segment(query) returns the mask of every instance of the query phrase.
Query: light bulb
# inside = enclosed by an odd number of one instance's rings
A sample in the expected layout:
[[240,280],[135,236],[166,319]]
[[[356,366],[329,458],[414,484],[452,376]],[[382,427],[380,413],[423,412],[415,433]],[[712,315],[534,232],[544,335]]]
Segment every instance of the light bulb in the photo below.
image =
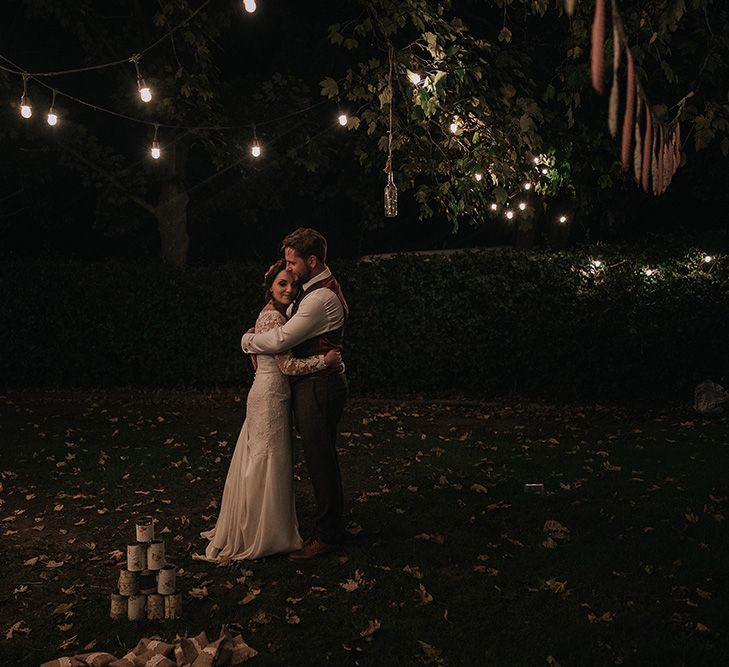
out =
[[414,85],[418,85],[421,81],[421,78],[419,74],[415,72],[409,72],[408,74],[408,78]]
[[649,268],[645,268],[644,270],[644,274],[649,277],[653,275],[654,272],[653,269]]
[[510,220],[513,219],[514,215],[514,212],[510,210],[506,212],[506,218]]
[[563,215],[559,217],[559,221],[560,223],[564,223],[567,221],[567,217]]
[[542,168],[541,172],[543,175],[547,175],[548,173],[548,169],[546,168]]
[[713,257],[709,255],[705,255],[703,259],[704,263],[709,263],[713,261]]
[[161,156],[161,151],[158,140],[154,140],[152,144],[151,151],[151,157],[156,160],[160,158]]
[[139,88],[139,94],[142,101],[146,103],[150,102],[152,99],[152,94],[150,88],[143,84]]
[[474,176],[476,181],[479,182],[482,180],[482,174],[480,173],[475,173],[475,175]]
[[58,121],[58,117],[53,107],[51,107],[47,116],[47,122],[49,126],[54,126],[56,125]]
[[495,211],[498,209],[498,205],[495,203],[491,203],[490,205],[490,209],[493,211]]
[[254,13],[256,10],[257,6],[255,0],[244,0],[243,4],[245,9],[248,13]]
[[32,108],[30,104],[29,100],[24,93],[21,98],[21,106],[20,108],[22,117],[27,119],[31,118],[32,114]]
[[534,157],[533,159],[533,163],[536,165],[538,165],[540,161],[541,160],[537,157]]
[[458,131],[458,125],[455,121],[450,124],[450,129],[451,133],[456,134]]
[[260,156],[261,154],[261,148],[259,144],[255,143],[251,148],[251,154],[256,158]]
[[347,118],[346,114],[343,113],[338,116],[338,121],[341,126],[346,126],[348,121]]
[[603,263],[599,260],[592,260],[592,264],[594,268],[600,268],[602,264]]
[[524,211],[526,208],[526,203],[522,202],[521,201],[518,205],[518,208],[522,211]]
[[530,182],[526,182],[525,184],[524,182],[523,188],[528,191],[529,190],[532,188],[532,183]]

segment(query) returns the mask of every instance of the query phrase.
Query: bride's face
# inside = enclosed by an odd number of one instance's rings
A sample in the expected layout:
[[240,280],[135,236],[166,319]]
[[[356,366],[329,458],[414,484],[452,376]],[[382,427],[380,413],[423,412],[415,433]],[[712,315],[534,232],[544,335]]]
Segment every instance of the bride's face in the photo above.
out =
[[290,305],[295,298],[298,287],[291,272],[287,270],[282,270],[275,278],[271,288],[271,293],[274,303],[284,306]]

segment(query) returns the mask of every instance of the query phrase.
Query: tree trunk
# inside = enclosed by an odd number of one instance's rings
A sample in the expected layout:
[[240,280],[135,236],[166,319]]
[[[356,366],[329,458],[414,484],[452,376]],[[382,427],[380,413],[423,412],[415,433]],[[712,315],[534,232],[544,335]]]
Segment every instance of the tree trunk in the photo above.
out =
[[178,266],[186,266],[190,239],[187,230],[187,208],[189,201],[189,197],[184,187],[184,181],[187,153],[187,146],[183,140],[172,143],[165,151],[167,160],[166,177],[161,184],[158,204],[154,209],[161,241],[161,253],[164,262],[170,264]]
[[189,238],[187,230],[187,206],[190,198],[185,191],[175,182],[168,182],[161,185],[160,202],[155,210],[161,242],[162,257],[164,262],[178,266],[186,266],[189,244]]

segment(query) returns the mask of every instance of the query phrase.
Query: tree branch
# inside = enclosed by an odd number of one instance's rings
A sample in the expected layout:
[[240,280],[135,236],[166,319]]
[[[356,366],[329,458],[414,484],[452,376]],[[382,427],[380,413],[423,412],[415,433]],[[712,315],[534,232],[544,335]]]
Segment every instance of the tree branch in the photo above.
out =
[[155,207],[131,191],[125,186],[112,174],[102,167],[93,162],[79,152],[66,145],[65,149],[79,161],[98,174],[102,176],[112,185],[121,191],[132,201],[151,214],[156,215]]

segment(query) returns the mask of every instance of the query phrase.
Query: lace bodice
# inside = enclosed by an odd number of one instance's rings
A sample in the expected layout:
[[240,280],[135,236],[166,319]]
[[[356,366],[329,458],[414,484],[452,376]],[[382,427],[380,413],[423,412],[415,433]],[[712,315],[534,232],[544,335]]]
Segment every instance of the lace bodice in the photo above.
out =
[[[259,368],[262,361],[267,358],[272,359],[284,375],[305,375],[324,370],[326,367],[324,361],[324,355],[317,355],[300,359],[293,356],[290,350],[270,358],[264,354],[259,362]],[[258,317],[255,326],[255,333],[262,333],[279,327],[286,323],[286,317],[277,310],[263,309]]]

